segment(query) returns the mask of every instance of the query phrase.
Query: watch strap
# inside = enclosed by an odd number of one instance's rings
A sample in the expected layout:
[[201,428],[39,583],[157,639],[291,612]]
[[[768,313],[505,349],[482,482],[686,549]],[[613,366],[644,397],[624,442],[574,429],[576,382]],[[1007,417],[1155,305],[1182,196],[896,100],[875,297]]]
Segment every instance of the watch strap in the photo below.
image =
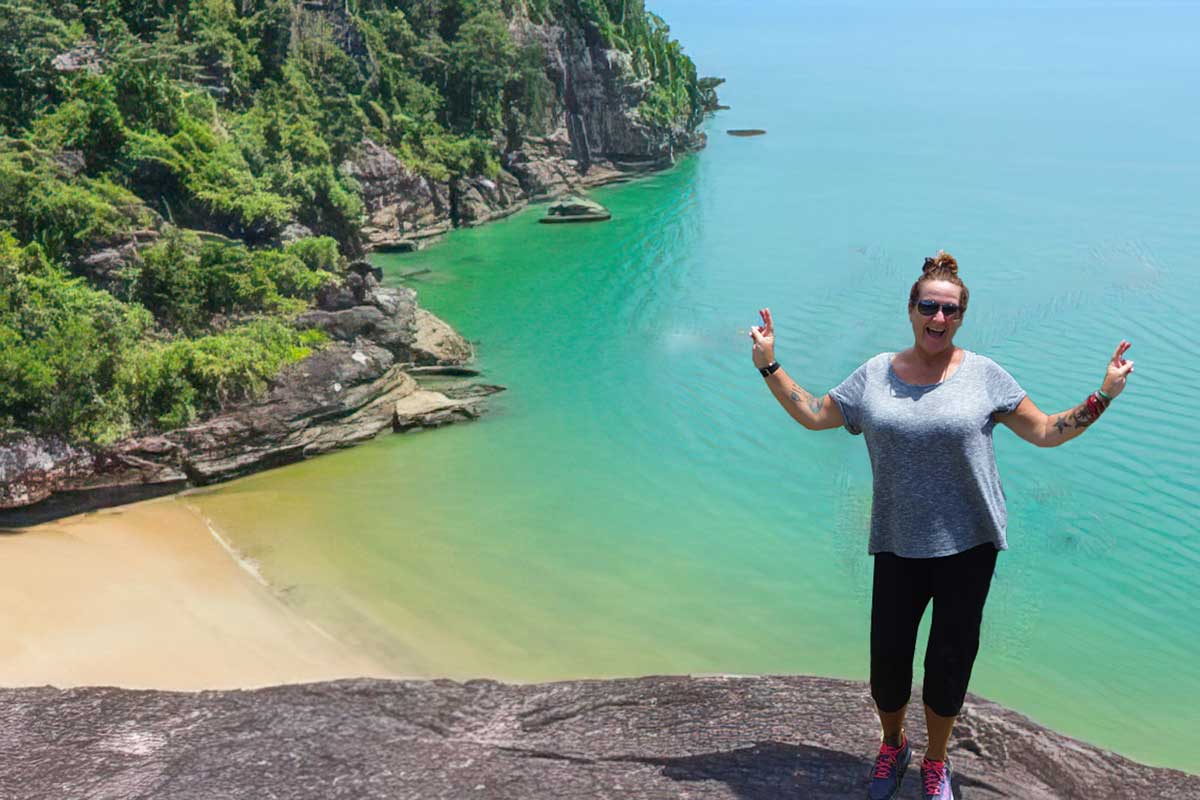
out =
[[781,368],[779,361],[773,361],[765,367],[758,368],[760,373],[764,378],[768,377]]

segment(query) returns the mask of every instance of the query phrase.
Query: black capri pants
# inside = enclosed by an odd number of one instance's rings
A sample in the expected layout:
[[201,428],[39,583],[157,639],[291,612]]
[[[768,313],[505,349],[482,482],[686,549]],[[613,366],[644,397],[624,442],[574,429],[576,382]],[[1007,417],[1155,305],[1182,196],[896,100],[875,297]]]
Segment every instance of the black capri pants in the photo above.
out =
[[982,615],[999,551],[987,543],[951,556],[923,559],[902,558],[892,553],[875,554],[871,624],[871,691],[878,708],[885,712],[899,711],[910,701],[914,655],[919,623],[931,598],[933,602],[933,615],[924,664],[923,700],[938,716],[957,716],[962,706],[979,643]]

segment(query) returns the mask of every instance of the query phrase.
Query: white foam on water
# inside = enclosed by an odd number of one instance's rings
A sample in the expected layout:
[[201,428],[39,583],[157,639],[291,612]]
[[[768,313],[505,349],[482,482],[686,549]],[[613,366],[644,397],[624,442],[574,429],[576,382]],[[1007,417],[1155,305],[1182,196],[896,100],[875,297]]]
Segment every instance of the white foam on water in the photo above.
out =
[[200,519],[213,538],[232,559],[240,567],[264,587],[274,590],[274,588],[263,574],[257,561],[245,555],[232,545],[221,533],[213,521],[196,506],[185,501],[181,501],[185,507]]

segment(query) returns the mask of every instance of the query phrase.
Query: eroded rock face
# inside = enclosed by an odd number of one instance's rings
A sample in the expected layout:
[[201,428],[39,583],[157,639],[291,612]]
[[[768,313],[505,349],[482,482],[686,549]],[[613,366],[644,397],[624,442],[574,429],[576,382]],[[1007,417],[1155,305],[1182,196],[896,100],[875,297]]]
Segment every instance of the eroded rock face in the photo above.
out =
[[[638,114],[637,107],[647,96],[650,86],[648,81],[635,75],[627,53],[605,47],[598,30],[590,23],[569,27],[557,24],[535,24],[524,18],[516,18],[509,29],[520,44],[537,43],[546,55],[547,76],[555,86],[554,99],[541,123],[542,130],[548,132],[540,144],[548,149],[543,158],[567,158],[568,154],[555,150],[554,145],[566,139],[570,144],[570,155],[585,184],[602,181],[604,168],[622,171],[662,168],[673,163],[677,153],[703,146],[703,135],[679,126],[666,128],[648,123]],[[595,167],[600,168],[601,174],[588,181],[588,174]]]
[[58,436],[39,436],[22,431],[0,432],[0,508],[23,506],[44,500],[60,487],[68,484],[90,471],[94,462],[93,454],[85,448],[77,447]]
[[359,183],[369,219],[364,231],[369,248],[397,247],[443,233],[451,227],[450,214],[449,187],[408,170],[389,150],[368,139],[363,142],[359,155],[343,164],[341,169]]
[[452,206],[457,224],[466,227],[476,226],[514,213],[527,204],[527,199],[516,177],[502,169],[495,179],[479,176],[454,181],[451,187]]
[[117,291],[127,280],[124,274],[129,267],[140,264],[141,260],[140,251],[155,244],[159,237],[159,231],[152,229],[132,231],[107,241],[98,241],[75,262],[74,266],[94,284],[109,291]]
[[589,24],[571,25],[535,23],[519,13],[509,25],[514,39],[519,45],[537,44],[545,54],[546,75],[555,88],[542,119],[529,121],[525,129],[510,133],[501,153],[502,170],[494,177],[480,175],[455,179],[448,186],[414,174],[383,146],[366,139],[359,155],[341,168],[360,183],[369,218],[364,231],[370,249],[416,249],[455,226],[474,226],[512,214],[529,202],[625,178],[631,174],[669,167],[680,153],[704,146],[704,135],[679,124],[668,128],[645,121],[636,110],[651,89],[648,80],[636,77],[627,53],[605,47],[597,29]]
[[[510,686],[495,682],[357,680],[241,691],[177,693],[96,688],[61,690],[46,688],[0,690],[0,752],[5,753],[5,769],[0,771],[0,796],[39,800],[270,798],[293,800],[447,799],[532,800],[539,798],[651,798],[840,800],[865,796],[879,732],[865,684],[813,677],[657,677]],[[949,750],[957,772],[956,796],[967,798],[1105,798],[1109,800],[1200,797],[1200,776],[1143,765],[1055,733],[995,704],[971,696]],[[909,774],[901,798],[919,798],[919,779]],[[919,719],[909,721],[914,744],[924,744]]]

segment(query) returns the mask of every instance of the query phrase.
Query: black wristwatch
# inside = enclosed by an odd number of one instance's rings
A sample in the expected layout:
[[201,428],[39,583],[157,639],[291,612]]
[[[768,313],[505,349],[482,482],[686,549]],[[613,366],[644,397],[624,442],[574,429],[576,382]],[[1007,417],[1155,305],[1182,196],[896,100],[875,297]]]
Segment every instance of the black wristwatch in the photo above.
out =
[[758,368],[760,373],[764,378],[768,377],[778,370],[779,370],[781,366],[778,361],[773,361],[765,367]]

